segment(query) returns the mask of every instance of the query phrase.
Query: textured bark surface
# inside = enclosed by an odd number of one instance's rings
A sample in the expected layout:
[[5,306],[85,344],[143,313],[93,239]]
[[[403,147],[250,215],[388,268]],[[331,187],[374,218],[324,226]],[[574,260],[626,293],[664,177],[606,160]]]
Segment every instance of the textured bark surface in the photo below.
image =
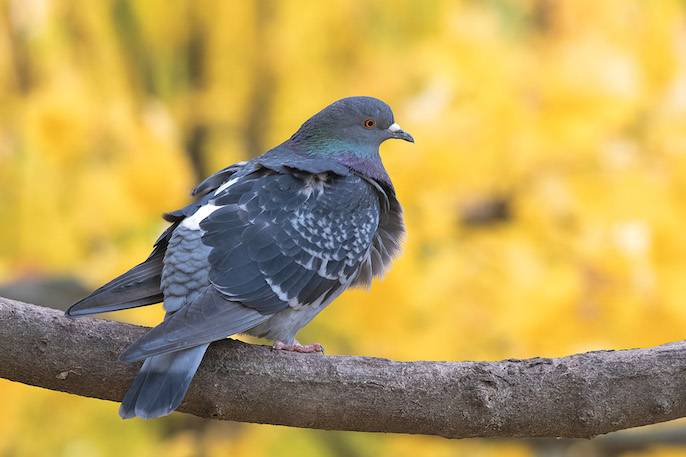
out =
[[[686,416],[686,344],[682,342],[645,349],[589,352],[556,359],[540,358],[491,362],[399,362],[375,358],[286,353],[230,340],[212,344],[180,410],[200,417],[325,429],[426,434],[453,438],[478,437],[585,437]],[[117,361],[119,354],[147,330],[142,327],[98,319],[68,320],[58,311],[0,298],[0,378],[89,397],[119,401],[139,367]]]

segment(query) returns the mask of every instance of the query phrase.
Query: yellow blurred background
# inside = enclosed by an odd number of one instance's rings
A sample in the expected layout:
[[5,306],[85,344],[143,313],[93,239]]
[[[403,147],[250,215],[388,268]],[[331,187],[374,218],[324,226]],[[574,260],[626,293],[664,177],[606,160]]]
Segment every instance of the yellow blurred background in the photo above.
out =
[[[416,137],[416,145],[386,142],[381,153],[406,211],[408,234],[402,255],[385,279],[366,290],[348,292],[300,333],[301,342],[321,341],[329,353],[379,356],[403,360],[425,359],[452,360],[555,356],[593,349],[647,346],[686,338],[686,4],[678,0],[269,1],[117,0],[0,0],[0,295],[34,296],[44,289],[44,303],[60,307],[144,259],[164,224],[159,214],[187,203],[193,183],[219,168],[260,153],[286,139],[307,117],[339,97],[370,94],[390,103],[400,124]],[[318,431],[206,421],[180,414],[154,421],[120,421],[115,403],[75,397],[0,380],[0,456],[435,456],[549,456],[535,444],[518,441],[450,441],[438,438]],[[686,448],[661,443],[611,455],[686,456]],[[160,307],[120,313],[116,318],[152,325],[161,319]]]

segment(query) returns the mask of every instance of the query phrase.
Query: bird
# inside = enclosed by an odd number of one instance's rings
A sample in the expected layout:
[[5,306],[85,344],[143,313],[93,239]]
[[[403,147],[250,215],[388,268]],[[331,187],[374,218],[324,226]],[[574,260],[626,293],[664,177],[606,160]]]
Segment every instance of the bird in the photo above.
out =
[[205,179],[192,190],[193,203],[162,216],[170,224],[159,237],[147,259],[75,303],[65,313],[71,318],[162,303],[166,313],[162,323],[148,331],[119,357],[126,362],[144,361],[122,401],[119,412],[123,419],[137,417],[149,419],[168,415],[180,405],[210,343],[239,333],[273,340],[273,349],[306,353],[324,352],[320,343],[302,344],[295,339],[297,332],[349,287],[370,285],[374,277],[382,276],[400,250],[405,230],[401,206],[378,149],[387,139],[399,139],[414,143],[414,138],[395,122],[392,110],[384,101],[368,96],[352,96],[333,102],[304,122],[288,140],[253,159],[228,166]]

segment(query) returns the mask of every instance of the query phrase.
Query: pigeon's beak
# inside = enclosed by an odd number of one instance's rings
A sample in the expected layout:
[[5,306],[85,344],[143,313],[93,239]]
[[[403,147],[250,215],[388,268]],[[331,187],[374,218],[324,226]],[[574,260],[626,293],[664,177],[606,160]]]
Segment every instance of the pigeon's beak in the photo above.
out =
[[409,142],[414,143],[414,138],[408,133],[403,130],[397,123],[394,123],[387,129],[391,138],[401,139]]

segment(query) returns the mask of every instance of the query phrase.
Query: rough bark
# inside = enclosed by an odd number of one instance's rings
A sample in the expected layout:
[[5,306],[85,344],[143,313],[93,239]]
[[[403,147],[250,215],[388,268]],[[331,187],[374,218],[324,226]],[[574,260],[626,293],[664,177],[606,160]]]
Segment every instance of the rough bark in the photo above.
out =
[[[325,429],[426,434],[453,438],[476,437],[585,437],[686,416],[686,343],[681,342],[645,349],[589,352],[556,359],[541,358],[487,362],[399,362],[375,358],[286,353],[230,340],[212,344],[179,411],[209,418]],[[147,330],[142,327],[98,319],[68,320],[58,311],[0,298],[0,378],[79,395],[116,401],[120,400],[139,367],[117,361],[118,355]]]

